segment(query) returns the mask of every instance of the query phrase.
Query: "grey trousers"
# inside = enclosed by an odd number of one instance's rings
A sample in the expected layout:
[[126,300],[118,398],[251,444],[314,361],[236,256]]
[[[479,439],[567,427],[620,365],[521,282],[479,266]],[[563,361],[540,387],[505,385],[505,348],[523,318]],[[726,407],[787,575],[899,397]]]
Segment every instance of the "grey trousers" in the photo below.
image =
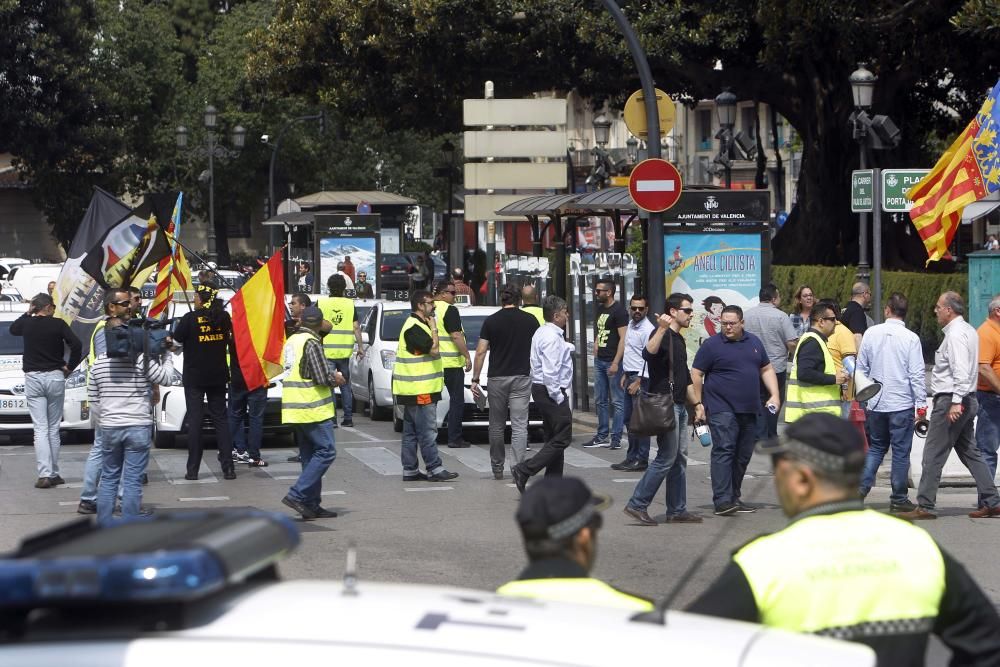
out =
[[512,465],[520,464],[525,458],[527,445],[528,413],[531,389],[531,379],[527,376],[504,376],[488,378],[487,393],[489,412],[489,434],[491,465],[494,472],[502,472],[505,466],[506,452],[504,436],[506,423],[509,411],[512,433],[511,441]]
[[25,394],[27,406],[33,423],[34,443],[39,478],[59,475],[58,459],[60,447],[60,434],[59,429],[63,414],[63,405],[65,389],[65,377],[61,369],[47,372],[25,372]]
[[975,480],[981,504],[991,507],[1000,506],[1000,496],[976,443],[974,428],[974,419],[978,410],[978,404],[975,395],[967,396],[963,402],[964,410],[960,418],[953,423],[949,421],[947,414],[951,405],[951,395],[942,395],[934,398],[928,433],[922,459],[922,473],[917,498],[919,506],[928,510],[934,509],[942,471],[953,447]]

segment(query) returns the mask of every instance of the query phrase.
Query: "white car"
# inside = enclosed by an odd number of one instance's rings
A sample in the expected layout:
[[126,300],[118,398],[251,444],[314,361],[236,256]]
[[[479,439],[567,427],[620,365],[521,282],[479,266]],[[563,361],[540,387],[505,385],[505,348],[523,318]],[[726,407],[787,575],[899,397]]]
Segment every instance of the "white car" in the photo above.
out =
[[33,426],[24,395],[25,387],[25,378],[23,370],[23,360],[24,338],[10,334],[10,324],[24,313],[23,304],[0,303],[0,434],[9,435],[21,435],[31,433]]
[[30,260],[12,257],[0,257],[0,281],[5,281],[9,279],[10,272],[16,267],[27,264],[30,264]]
[[[169,385],[159,387],[159,399],[154,407],[156,447],[174,447],[178,435],[185,435],[189,429],[183,385],[183,351],[173,357],[174,372]],[[62,428],[68,430],[91,430],[86,384],[87,363],[85,354],[84,361],[67,379]],[[264,420],[264,434],[278,435],[291,433],[291,428],[281,422],[281,381],[268,388]],[[185,313],[190,311],[191,305],[178,291],[168,307],[168,322],[172,328]],[[206,411],[201,428],[203,433],[214,433],[214,427]],[[234,293],[227,290],[220,290],[220,298],[228,302]]]
[[[391,383],[392,373],[400,331],[411,311],[409,304],[401,302],[382,302],[375,305],[362,323],[362,337],[365,344],[365,356],[361,359],[353,356],[351,364],[351,383],[356,401],[368,402],[372,419],[388,418],[391,413],[396,431],[402,431],[402,408],[394,404]],[[467,343],[473,356],[485,318],[498,311],[498,307],[479,306],[460,308]],[[489,424],[488,408],[478,408],[470,390],[472,372],[467,371],[464,379],[465,406],[463,414],[463,427],[486,428]],[[439,429],[448,425],[446,421],[450,403],[450,396],[446,387],[437,406],[437,418]],[[529,408],[529,427],[539,427],[543,424],[536,408],[532,404]],[[480,372],[488,392],[488,368],[489,360],[488,355]]]
[[47,293],[48,283],[57,281],[62,269],[63,263],[52,264],[24,264],[14,267],[12,271],[7,277],[7,281],[23,298],[27,300],[40,293]]
[[49,532],[0,561],[0,612],[5,618],[0,664],[11,667],[54,665],[140,667],[221,664],[262,667],[284,664],[463,667],[514,665],[598,667],[643,664],[660,655],[671,664],[722,667],[873,667],[876,654],[864,645],[670,610],[658,615],[599,606],[500,596],[490,591],[452,587],[359,581],[352,547],[343,582],[326,580],[281,581],[276,563],[295,548],[301,539],[291,520],[260,512],[203,512],[157,514],[151,521],[128,520],[103,528],[77,521]]

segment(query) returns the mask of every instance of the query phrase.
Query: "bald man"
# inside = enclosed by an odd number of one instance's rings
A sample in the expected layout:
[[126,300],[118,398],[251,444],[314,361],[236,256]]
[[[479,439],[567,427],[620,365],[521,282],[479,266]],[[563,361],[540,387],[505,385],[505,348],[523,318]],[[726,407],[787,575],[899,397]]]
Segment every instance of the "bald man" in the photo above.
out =
[[540,327],[544,325],[544,320],[541,307],[538,302],[537,290],[534,285],[529,284],[522,286],[521,293],[521,309],[535,317]]
[[861,339],[868,326],[866,311],[870,306],[872,299],[872,295],[869,285],[862,281],[854,283],[852,290],[852,297],[841,314],[841,322],[848,327],[854,336],[856,350],[860,345]]

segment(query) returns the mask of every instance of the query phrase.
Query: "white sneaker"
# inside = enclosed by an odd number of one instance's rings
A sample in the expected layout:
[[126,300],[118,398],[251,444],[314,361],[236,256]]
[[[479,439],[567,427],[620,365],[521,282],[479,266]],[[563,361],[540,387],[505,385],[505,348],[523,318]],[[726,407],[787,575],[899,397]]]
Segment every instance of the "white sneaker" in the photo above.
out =
[[610,440],[600,440],[595,436],[591,441],[583,445],[584,448],[593,448],[610,447]]
[[233,462],[237,464],[249,464],[253,462],[253,460],[248,453],[244,452],[234,452],[233,457]]

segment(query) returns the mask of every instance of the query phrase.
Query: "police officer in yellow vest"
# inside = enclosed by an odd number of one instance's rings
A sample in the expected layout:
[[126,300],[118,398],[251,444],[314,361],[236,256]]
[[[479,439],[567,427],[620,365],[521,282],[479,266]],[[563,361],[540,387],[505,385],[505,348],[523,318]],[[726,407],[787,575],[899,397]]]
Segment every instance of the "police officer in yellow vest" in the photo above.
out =
[[[441,461],[436,442],[437,428],[436,404],[441,398],[443,379],[437,322],[434,315],[436,303],[427,290],[416,290],[411,293],[411,314],[401,328],[393,370],[392,387],[395,403],[403,407],[403,428],[401,444],[401,459],[404,481],[430,480],[435,482],[453,479],[459,475],[446,470]],[[426,474],[419,471],[418,447],[426,469]]]
[[334,274],[329,277],[327,283],[330,296],[318,300],[317,305],[322,312],[325,320],[331,323],[331,328],[322,341],[324,353],[332,372],[340,372],[346,381],[341,388],[341,396],[344,415],[341,425],[347,427],[353,427],[353,394],[350,382],[350,358],[353,350],[357,350],[358,359],[364,356],[360,326],[353,299],[345,297],[346,282],[342,275]]
[[835,312],[828,306],[819,305],[814,307],[810,315],[811,329],[798,340],[788,378],[785,408],[785,423],[793,423],[808,413],[820,412],[840,416],[841,408],[841,385],[847,381],[848,376],[844,370],[836,370],[833,358],[827,346],[827,338],[832,334],[837,322]]
[[453,280],[442,280],[434,283],[435,315],[438,331],[445,334],[439,338],[439,345],[444,383],[449,393],[448,432],[448,447],[459,448],[469,447],[462,434],[462,420],[465,404],[465,372],[472,369],[472,363],[458,309],[454,305],[456,290]]
[[318,518],[334,518],[338,514],[320,506],[322,478],[336,458],[333,424],[336,418],[334,402],[332,398],[333,387],[344,385],[343,375],[329,367],[323,353],[319,335],[324,323],[323,313],[318,307],[310,306],[302,312],[299,330],[287,340],[284,352],[287,371],[282,388],[282,422],[294,426],[303,471],[281,502],[296,511],[306,520]]
[[516,518],[521,530],[529,563],[517,579],[501,586],[497,592],[502,595],[613,607],[648,612],[654,608],[651,600],[625,593],[589,575],[596,561],[598,531],[602,524],[601,511],[610,506],[610,498],[593,493],[582,480],[572,477],[544,477],[527,488],[522,495]]
[[1000,616],[964,567],[939,547],[927,532],[895,517],[865,509],[856,492],[866,455],[861,437],[848,422],[828,413],[807,414],[787,428],[779,438],[758,444],[758,453],[771,454],[779,502],[792,523],[781,531],[758,538],[736,551],[720,578],[689,607],[688,611],[759,623],[784,629],[855,641],[874,648],[880,666],[923,665],[930,632],[935,634],[953,651],[953,665],[1000,665]]

